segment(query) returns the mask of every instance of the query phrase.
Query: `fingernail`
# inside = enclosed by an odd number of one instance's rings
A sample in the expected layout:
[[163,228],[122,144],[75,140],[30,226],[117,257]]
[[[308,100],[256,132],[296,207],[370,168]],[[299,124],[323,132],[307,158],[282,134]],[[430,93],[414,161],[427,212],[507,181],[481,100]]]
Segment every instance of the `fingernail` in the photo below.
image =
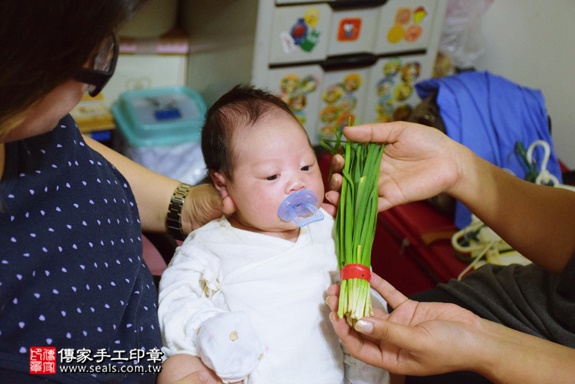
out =
[[371,322],[363,320],[358,320],[354,327],[355,330],[364,334],[371,334],[373,331],[373,325]]
[[332,323],[334,323],[338,320],[337,319],[335,312],[330,312],[329,317],[329,318]]

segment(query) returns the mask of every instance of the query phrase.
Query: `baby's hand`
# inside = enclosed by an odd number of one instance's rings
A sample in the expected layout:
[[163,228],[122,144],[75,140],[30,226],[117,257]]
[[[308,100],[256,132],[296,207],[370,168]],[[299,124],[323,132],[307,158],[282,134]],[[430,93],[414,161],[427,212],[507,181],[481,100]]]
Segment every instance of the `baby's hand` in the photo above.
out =
[[[183,378],[171,384],[222,384],[221,379],[215,377],[215,375],[209,369],[204,371],[198,371]],[[244,384],[244,380],[234,382],[228,384]]]
[[169,357],[162,365],[162,369],[158,377],[157,384],[222,384],[222,381],[211,371],[205,366],[197,356],[186,354],[177,354]]
[[214,378],[212,373],[207,370],[195,372],[177,381],[171,384],[221,384],[221,381]]
[[231,312],[219,314],[205,321],[199,328],[197,342],[199,355],[205,365],[211,369],[225,382],[243,382],[243,379],[255,370],[263,356],[263,348],[258,336],[247,315],[242,312]]

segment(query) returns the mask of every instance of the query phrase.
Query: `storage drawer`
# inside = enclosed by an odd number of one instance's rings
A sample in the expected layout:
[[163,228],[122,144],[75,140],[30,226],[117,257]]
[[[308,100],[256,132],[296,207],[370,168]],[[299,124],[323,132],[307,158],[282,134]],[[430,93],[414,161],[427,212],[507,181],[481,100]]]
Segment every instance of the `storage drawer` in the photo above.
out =
[[380,59],[371,67],[367,87],[368,97],[363,112],[363,121],[368,122],[383,122],[403,120],[410,114],[414,106],[421,102],[415,90],[415,85],[419,80],[431,77],[434,63],[430,55],[421,55],[407,55]]
[[440,6],[439,0],[390,0],[381,5],[380,2],[357,2],[358,6],[351,8],[339,6],[340,2],[324,3],[290,5],[286,2],[281,2],[286,5],[274,7],[272,27],[269,64],[322,61],[331,56],[365,53],[370,53],[376,56],[403,53],[428,49],[432,34],[437,32],[433,28],[441,28],[446,6]]
[[373,53],[375,48],[376,34],[378,30],[379,14],[381,7],[371,7],[369,8],[349,9],[337,10],[333,12],[330,29],[329,40],[328,55],[331,56],[358,53]]
[[321,99],[319,113],[319,125],[318,130],[320,138],[333,139],[336,132],[340,130],[345,126],[352,124],[360,124],[364,122],[362,113],[363,107],[367,101],[367,84],[369,72],[369,68],[356,68],[358,69],[326,71],[324,74],[324,80],[321,93]]
[[309,66],[297,66],[286,68],[281,68],[269,70],[267,77],[267,87],[288,104],[308,133],[312,145],[319,144],[318,119],[318,111],[320,107],[321,87],[323,83],[323,69],[318,65],[311,65]]

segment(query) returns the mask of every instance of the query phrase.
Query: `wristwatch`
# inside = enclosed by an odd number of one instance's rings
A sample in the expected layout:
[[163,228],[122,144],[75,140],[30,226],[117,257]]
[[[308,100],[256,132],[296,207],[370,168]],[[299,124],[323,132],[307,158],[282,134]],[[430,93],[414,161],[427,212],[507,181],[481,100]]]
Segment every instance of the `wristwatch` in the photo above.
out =
[[183,231],[182,226],[181,218],[182,210],[185,198],[192,186],[185,183],[181,183],[175,190],[171,198],[170,203],[168,209],[166,220],[168,231],[176,240],[184,240],[186,236]]

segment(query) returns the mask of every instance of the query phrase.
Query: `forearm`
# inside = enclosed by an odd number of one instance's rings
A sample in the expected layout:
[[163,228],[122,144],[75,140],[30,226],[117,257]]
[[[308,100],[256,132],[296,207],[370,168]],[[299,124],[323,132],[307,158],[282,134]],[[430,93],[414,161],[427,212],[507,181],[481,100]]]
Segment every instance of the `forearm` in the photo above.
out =
[[562,189],[536,185],[520,179],[484,160],[465,149],[461,151],[459,162],[462,170],[459,180],[451,192],[454,197],[460,200],[486,224],[523,255],[544,268],[555,273],[560,273],[575,252],[575,193]]
[[179,181],[156,173],[146,168],[92,139],[85,137],[86,141],[90,147],[98,152],[116,167],[128,181],[135,196],[139,212],[143,230],[155,232],[167,232],[166,219],[167,212],[171,197],[174,191],[179,184]]
[[477,358],[470,361],[478,363],[471,369],[476,371],[495,383],[515,384],[535,383],[571,383],[575,375],[575,350],[537,337],[525,334],[486,320],[482,320],[483,330],[478,337],[483,348],[476,348]]
[[[218,280],[220,276],[220,263],[218,258],[207,252],[203,248],[198,242],[193,239],[176,250],[170,265],[163,273],[159,289],[158,302],[158,317],[163,337],[164,351],[168,356],[179,353],[187,353],[193,355],[198,355],[197,346],[197,332],[203,322],[223,312],[212,301],[212,296],[218,289]],[[220,308],[224,308],[224,303],[220,303]]]

